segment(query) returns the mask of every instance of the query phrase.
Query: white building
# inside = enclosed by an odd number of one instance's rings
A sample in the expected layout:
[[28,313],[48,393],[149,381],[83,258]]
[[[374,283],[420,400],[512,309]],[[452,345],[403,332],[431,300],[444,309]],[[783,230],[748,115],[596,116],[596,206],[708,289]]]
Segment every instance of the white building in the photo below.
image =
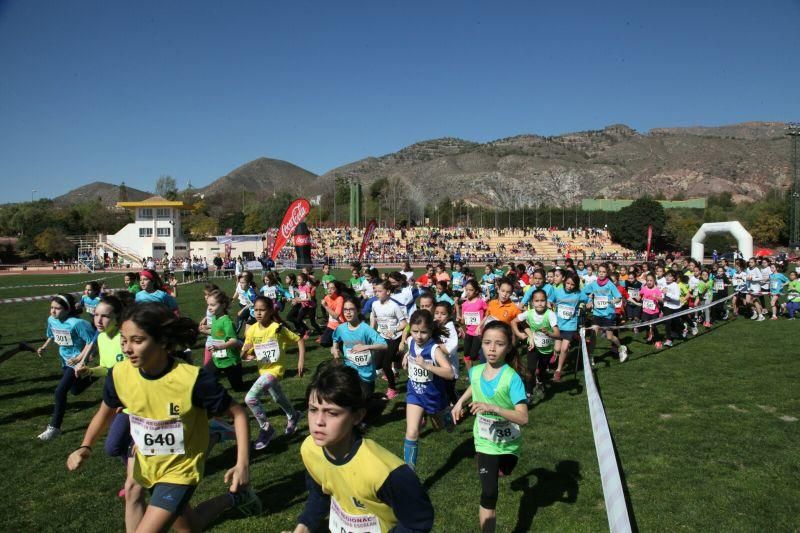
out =
[[171,257],[182,257],[188,255],[189,251],[188,241],[182,233],[181,216],[182,211],[194,210],[193,206],[185,204],[180,201],[171,201],[159,196],[154,196],[148,199],[137,202],[117,202],[117,207],[132,209],[134,216],[134,222],[128,224],[115,234],[107,236],[106,241],[110,248],[120,254],[138,259],[150,257],[161,259],[166,253]]

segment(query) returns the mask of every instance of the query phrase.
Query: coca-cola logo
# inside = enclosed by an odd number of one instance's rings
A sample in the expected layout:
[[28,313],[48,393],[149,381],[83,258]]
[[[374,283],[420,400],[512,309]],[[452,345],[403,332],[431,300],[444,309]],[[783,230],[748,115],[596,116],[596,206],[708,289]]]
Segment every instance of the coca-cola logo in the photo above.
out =
[[298,202],[292,209],[290,219],[282,224],[280,230],[281,235],[284,239],[288,239],[290,235],[308,213],[308,211],[302,202]]
[[310,237],[307,235],[295,235],[294,238],[294,245],[297,246],[306,246],[310,244]]

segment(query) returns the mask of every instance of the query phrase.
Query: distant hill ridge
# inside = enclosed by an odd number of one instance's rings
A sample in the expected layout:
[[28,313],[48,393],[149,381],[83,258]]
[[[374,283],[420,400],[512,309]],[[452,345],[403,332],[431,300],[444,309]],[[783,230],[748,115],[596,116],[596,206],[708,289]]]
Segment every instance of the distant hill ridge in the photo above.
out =
[[[655,128],[644,134],[620,123],[603,129],[546,136],[524,134],[483,143],[449,137],[422,141],[385,155],[365,158],[333,169],[319,176],[289,162],[263,157],[244,164],[197,191],[204,195],[249,193],[259,198],[282,191],[311,196],[332,191],[332,181],[337,176],[357,179],[366,187],[381,177],[398,179],[407,186],[410,197],[419,204],[436,202],[446,197],[489,207],[553,204],[572,205],[583,198],[625,198],[662,194],[667,198],[703,196],[729,190],[736,200],[760,199],[772,188],[786,188],[790,183],[790,152],[784,124],[776,122],[748,122],[734,125]],[[113,205],[119,197],[119,186],[95,181],[55,199],[58,203],[69,203],[100,196],[107,205]],[[128,200],[140,200],[151,194],[128,187]]]

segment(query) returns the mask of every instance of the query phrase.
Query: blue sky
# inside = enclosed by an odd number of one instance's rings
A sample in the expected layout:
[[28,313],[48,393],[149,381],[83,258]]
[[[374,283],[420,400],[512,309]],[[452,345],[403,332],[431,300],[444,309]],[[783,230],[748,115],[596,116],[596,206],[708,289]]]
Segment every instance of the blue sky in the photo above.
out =
[[524,133],[551,135],[624,123],[643,132],[655,127],[728,124],[753,120],[777,121],[800,120],[800,1],[552,2],[348,2],[90,1],[0,0],[0,202],[29,200],[31,195],[53,197],[95,180],[152,190],[159,175],[173,175],[180,185],[203,186],[247,161],[263,156],[289,161],[318,174],[366,156],[379,156],[424,139],[453,136],[481,142]]

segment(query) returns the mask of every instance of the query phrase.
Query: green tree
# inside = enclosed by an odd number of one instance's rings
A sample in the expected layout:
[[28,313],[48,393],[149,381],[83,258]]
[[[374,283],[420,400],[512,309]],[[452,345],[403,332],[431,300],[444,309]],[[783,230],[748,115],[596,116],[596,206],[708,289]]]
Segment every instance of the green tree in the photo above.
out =
[[231,212],[221,217],[219,226],[222,234],[228,230],[226,229],[231,229],[233,234],[240,234],[244,233],[244,229],[245,215],[239,211]]
[[52,259],[62,259],[74,255],[75,249],[75,245],[68,240],[67,236],[61,229],[52,227],[44,230],[35,237],[34,243],[39,252]]
[[124,181],[120,183],[118,194],[118,201],[121,202],[127,202],[128,200],[128,191],[127,186],[126,186]]
[[293,196],[287,192],[282,192],[270,197],[258,204],[253,204],[247,208],[244,221],[244,229],[245,233],[262,233],[271,227],[277,227],[281,222],[286,210],[293,201]]
[[622,209],[609,219],[608,227],[614,241],[619,243],[628,248],[635,250],[644,250],[646,246],[648,225],[652,225],[654,238],[663,234],[667,219],[664,209],[660,203],[650,198],[641,198],[636,200],[630,205]]
[[175,200],[177,197],[178,191],[176,182],[174,178],[168,175],[163,175],[158,178],[156,185],[156,194],[168,200]]
[[186,226],[192,239],[199,240],[203,240],[219,234],[219,224],[217,220],[207,215],[201,214],[192,217],[190,223]]

